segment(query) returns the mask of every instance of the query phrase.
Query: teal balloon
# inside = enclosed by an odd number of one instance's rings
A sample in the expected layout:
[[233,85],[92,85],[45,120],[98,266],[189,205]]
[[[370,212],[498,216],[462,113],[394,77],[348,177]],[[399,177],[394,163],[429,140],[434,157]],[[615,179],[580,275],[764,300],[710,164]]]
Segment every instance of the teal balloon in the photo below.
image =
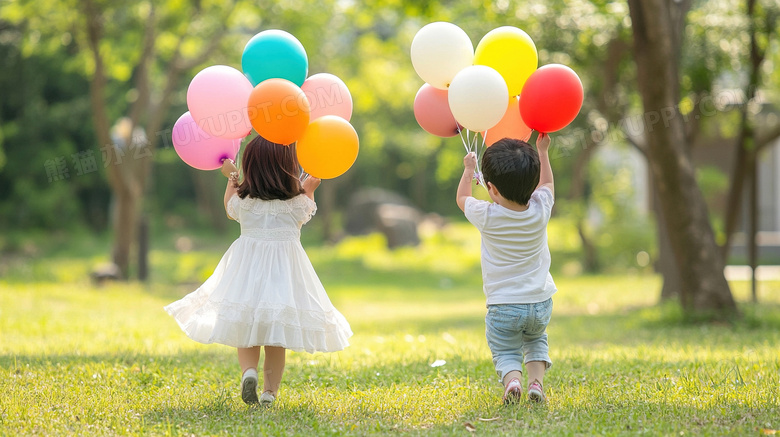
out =
[[280,78],[288,80],[300,87],[306,79],[308,72],[308,60],[306,52],[299,40],[289,33],[282,30],[267,30],[259,33],[250,39],[244,49],[242,56],[242,70],[254,87],[268,78]]

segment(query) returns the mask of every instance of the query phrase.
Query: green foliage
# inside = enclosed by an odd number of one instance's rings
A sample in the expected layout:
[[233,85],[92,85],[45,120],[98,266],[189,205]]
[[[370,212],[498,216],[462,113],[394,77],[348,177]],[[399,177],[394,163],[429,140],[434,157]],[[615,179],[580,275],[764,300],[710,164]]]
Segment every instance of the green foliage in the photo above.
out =
[[590,202],[590,210],[575,212],[581,216],[585,214],[588,218],[588,230],[594,237],[602,265],[607,266],[606,271],[647,270],[653,269],[648,260],[656,258],[654,224],[643,210],[647,205],[642,192],[635,187],[642,187],[643,178],[641,173],[635,172],[642,167],[628,148],[610,147],[602,150],[600,158],[591,162],[589,169],[591,185]]
[[[476,44],[487,31],[505,24],[526,29],[537,45],[541,65],[555,62],[570,65],[582,79],[586,95],[581,115],[564,131],[554,134],[553,163],[558,191],[556,213],[563,222],[573,224],[594,209],[607,216],[606,225],[593,229],[603,264],[617,268],[636,267],[636,253],[647,252],[654,256],[649,231],[653,224],[648,218],[624,214],[627,192],[616,192],[610,182],[591,170],[584,200],[566,200],[574,185],[572,171],[586,147],[627,147],[622,121],[643,111],[635,87],[635,68],[631,56],[631,26],[626,3],[615,1],[532,0],[521,2],[472,0],[444,1],[385,0],[373,2],[327,0],[279,2],[273,0],[218,2],[124,0],[120,2],[93,1],[100,13],[104,36],[100,49],[107,67],[108,119],[117,120],[140,95],[135,82],[148,13],[155,5],[155,57],[150,66],[153,99],[166,87],[166,74],[173,65],[187,64],[213,43],[214,47],[200,64],[190,64],[177,83],[159,136],[160,142],[144,212],[161,228],[171,221],[193,229],[209,225],[197,206],[192,170],[182,163],[169,146],[170,127],[186,109],[186,87],[190,78],[206,65],[225,64],[239,68],[241,51],[248,38],[263,29],[282,28],[297,36],[308,51],[311,73],[330,72],[342,78],[351,90],[355,107],[352,123],[361,137],[361,151],[353,168],[337,182],[337,207],[343,207],[352,193],[363,187],[378,186],[402,193],[423,210],[460,218],[461,214],[452,198],[462,166],[463,147],[459,138],[440,139],[424,132],[413,119],[412,102],[421,82],[410,65],[409,48],[416,31],[429,22],[445,19],[461,26]],[[85,7],[74,0],[23,0],[4,3],[0,13],[0,56],[4,61],[0,81],[4,92],[0,112],[0,227],[21,231],[33,229],[71,229],[81,224],[100,232],[108,228],[110,196],[101,146],[95,142],[89,98],[89,80],[94,67],[87,44]],[[705,95],[742,85],[747,57],[746,24],[743,3],[734,0],[694,1],[681,51],[681,107],[686,114]],[[764,72],[767,98],[777,102],[779,49],[776,37],[759,41],[768,51]],[[718,116],[702,118],[701,135],[734,136],[739,115],[718,107]],[[99,170],[77,177],[73,154],[92,151]],[[63,157],[71,175],[66,179],[48,182],[46,161]],[[777,15],[772,1],[758,1],[757,14],[760,31]],[[577,250],[566,252],[563,263],[576,262]],[[723,193],[720,185],[703,188],[715,196]],[[173,60],[177,47],[181,47],[181,58]]]
[[[67,49],[47,56],[36,52],[24,57],[20,41],[29,39],[31,33],[7,25],[0,28],[0,56],[3,60],[3,72],[0,76],[0,88],[4,89],[0,109],[1,154],[0,163],[0,194],[0,226],[4,229],[25,228],[63,229],[76,227],[84,223],[97,227],[105,226],[107,220],[105,206],[108,201],[108,190],[98,171],[102,169],[100,151],[92,148],[94,136],[89,126],[83,122],[90,119],[87,81],[78,74],[60,69],[68,57]],[[94,171],[83,165],[79,152],[88,152],[95,161]]]

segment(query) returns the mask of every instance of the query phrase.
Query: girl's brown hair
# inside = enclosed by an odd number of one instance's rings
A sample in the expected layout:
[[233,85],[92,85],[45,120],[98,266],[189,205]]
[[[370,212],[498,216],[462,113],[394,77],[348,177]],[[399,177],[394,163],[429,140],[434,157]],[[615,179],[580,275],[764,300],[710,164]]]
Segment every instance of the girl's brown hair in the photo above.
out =
[[243,155],[241,165],[244,177],[243,181],[238,188],[238,196],[243,199],[247,196],[264,200],[272,200],[276,199],[287,200],[304,193],[299,177],[300,168],[298,163],[294,144],[287,146],[273,143],[258,135],[246,145]]

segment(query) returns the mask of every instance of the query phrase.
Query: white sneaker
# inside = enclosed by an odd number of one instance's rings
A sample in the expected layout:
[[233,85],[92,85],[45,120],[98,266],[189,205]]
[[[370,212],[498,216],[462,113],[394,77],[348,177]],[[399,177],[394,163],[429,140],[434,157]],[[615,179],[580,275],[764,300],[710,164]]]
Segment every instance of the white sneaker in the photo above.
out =
[[250,368],[245,371],[242,377],[241,390],[242,400],[247,404],[258,404],[258,397],[256,391],[258,384],[258,375],[256,370]]
[[270,391],[266,391],[261,394],[259,401],[261,406],[270,406],[274,403],[275,399],[275,397]]
[[529,387],[528,392],[528,399],[533,402],[540,403],[545,403],[546,399],[543,388],[542,383],[537,380],[534,380]]

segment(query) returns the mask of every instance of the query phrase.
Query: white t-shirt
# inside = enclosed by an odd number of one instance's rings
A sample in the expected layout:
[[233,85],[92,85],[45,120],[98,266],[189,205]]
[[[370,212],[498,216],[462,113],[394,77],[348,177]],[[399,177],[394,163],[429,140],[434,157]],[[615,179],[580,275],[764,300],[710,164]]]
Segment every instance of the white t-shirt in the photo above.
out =
[[490,202],[478,200],[472,197],[467,198],[465,204],[465,216],[481,233],[481,260],[484,292],[487,298],[487,305],[537,303],[549,299],[557,290],[549,271],[551,262],[546,229],[554,202],[553,192],[547,187],[542,187],[534,191],[529,201],[527,211],[514,211]]

